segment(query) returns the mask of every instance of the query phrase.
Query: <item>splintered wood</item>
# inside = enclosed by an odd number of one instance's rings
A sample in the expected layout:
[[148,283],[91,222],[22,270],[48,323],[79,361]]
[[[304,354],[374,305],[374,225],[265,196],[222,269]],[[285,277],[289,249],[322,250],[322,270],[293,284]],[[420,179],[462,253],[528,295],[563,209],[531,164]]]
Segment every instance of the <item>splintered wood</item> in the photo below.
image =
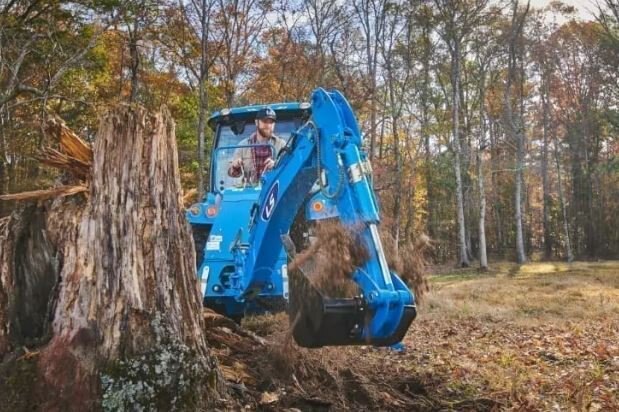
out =
[[5,195],[0,195],[0,200],[15,200],[19,201],[30,200],[43,200],[45,199],[63,197],[73,195],[79,193],[86,192],[89,188],[85,185],[78,185],[74,186],[60,186],[52,189],[31,191]]
[[65,185],[49,189],[23,192],[11,194],[1,195],[0,200],[9,201],[41,200],[69,196],[88,191],[89,183],[91,176],[91,169],[93,162],[93,152],[90,146],[75,133],[69,129],[61,119],[55,118],[49,118],[46,124],[46,132],[52,136],[58,143],[60,150],[50,147],[43,148],[35,158],[44,164],[58,169],[68,174],[73,185]]
[[55,118],[51,118],[47,121],[46,130],[50,135],[54,136],[59,145],[60,151],[49,147],[42,150],[37,159],[43,163],[67,172],[79,180],[88,180],[90,176],[90,171],[93,160],[93,153],[91,147],[76,134],[67,127],[62,120]]
[[48,133],[56,137],[62,151],[77,160],[85,164],[92,164],[93,156],[93,152],[90,146],[80,138],[77,134],[70,130],[62,120],[57,118],[51,118],[47,121],[46,130]]

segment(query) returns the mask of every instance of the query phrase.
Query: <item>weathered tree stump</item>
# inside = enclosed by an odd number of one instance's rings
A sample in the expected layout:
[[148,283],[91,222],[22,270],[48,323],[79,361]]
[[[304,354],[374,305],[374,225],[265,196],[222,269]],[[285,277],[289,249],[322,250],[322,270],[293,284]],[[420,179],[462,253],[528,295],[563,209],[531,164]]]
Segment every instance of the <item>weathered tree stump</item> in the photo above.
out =
[[[165,410],[207,405],[221,390],[215,364],[209,353],[204,334],[200,295],[195,274],[195,255],[192,238],[183,211],[174,124],[166,109],[153,115],[140,108],[121,107],[103,116],[94,146],[91,175],[88,180],[89,189],[86,193],[28,207],[0,223],[0,360],[4,357],[4,370],[0,365],[0,401],[14,402],[16,407],[37,407],[47,410],[87,410],[100,407],[137,409],[139,405]],[[14,374],[16,363],[24,360],[24,346],[26,358],[30,359],[36,380],[29,389],[9,386],[19,381]],[[31,395],[31,403],[27,405],[7,393],[22,390]]]

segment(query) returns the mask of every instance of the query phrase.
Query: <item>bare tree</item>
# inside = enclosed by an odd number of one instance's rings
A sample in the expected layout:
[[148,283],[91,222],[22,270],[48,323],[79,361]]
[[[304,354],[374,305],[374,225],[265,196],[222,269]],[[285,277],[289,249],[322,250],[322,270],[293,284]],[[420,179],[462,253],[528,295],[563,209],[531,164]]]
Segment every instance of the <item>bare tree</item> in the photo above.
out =
[[516,250],[518,263],[523,263],[527,261],[524,245],[522,207],[522,195],[525,143],[525,130],[521,112],[514,111],[512,103],[513,95],[513,89],[518,78],[518,64],[519,42],[530,6],[529,1],[524,10],[519,11],[519,0],[512,0],[512,14],[510,30],[508,34],[508,70],[507,79],[504,92],[504,120],[505,128],[507,132],[516,146],[516,159],[515,198]]
[[420,40],[421,44],[421,53],[420,57],[421,69],[421,81],[419,98],[421,114],[420,119],[420,136],[424,146],[425,162],[426,171],[425,173],[427,196],[427,222],[426,229],[429,236],[434,238],[433,186],[431,168],[432,160],[431,155],[430,134],[429,130],[431,86],[430,72],[431,58],[434,46],[431,34],[432,30],[431,16],[432,12],[430,7],[422,4],[415,16],[415,23],[421,26]]
[[326,55],[328,46],[338,34],[342,21],[346,19],[344,6],[339,2],[324,0],[307,0],[303,2],[304,6],[305,14],[309,20],[309,26],[315,40],[315,48],[316,58],[318,63],[317,67],[321,68],[318,74],[318,84],[322,85],[325,80],[328,68],[326,63],[327,57]]
[[[405,11],[401,5],[392,4],[385,12],[384,27],[384,35],[379,48],[384,65],[383,70],[386,83],[387,105],[390,118],[393,150],[395,165],[395,187],[400,189],[403,185],[403,159],[401,148],[402,144],[401,137],[406,129],[400,125],[403,110],[406,100],[404,95],[408,85],[413,65],[413,50],[414,44],[413,37],[414,33],[411,24],[411,19],[404,15]],[[392,234],[395,240],[397,254],[397,245],[400,239],[400,226],[403,191],[395,189],[392,216],[395,222]],[[399,44],[405,45],[398,49]]]
[[[205,183],[204,174],[206,166],[205,161],[205,136],[206,122],[208,115],[209,106],[208,101],[208,81],[210,69],[213,63],[213,59],[209,51],[211,24],[211,17],[214,4],[214,0],[200,0],[199,2],[192,0],[191,4],[195,14],[199,23],[194,31],[199,39],[200,47],[199,72],[197,72],[199,99],[198,140],[198,161],[199,165],[198,184],[198,195],[201,199],[205,191]],[[194,27],[189,13],[183,13],[187,22],[190,27]]]
[[248,72],[250,60],[254,53],[267,22],[266,16],[269,10],[269,4],[256,0],[218,0],[218,11],[213,22],[212,30],[216,31],[216,35],[222,42],[222,49],[218,60],[221,65],[223,83],[227,106],[233,106],[235,96],[241,87],[241,75]]
[[[161,0],[132,0],[123,3],[119,10],[120,19],[124,27],[127,46],[129,53],[129,71],[130,83],[129,102],[133,103],[138,101],[138,95],[140,86],[139,81],[140,73],[144,51],[142,50],[146,41],[152,26],[156,23],[160,16]],[[121,77],[121,86],[122,84],[122,75]]]
[[563,192],[561,176],[562,176],[560,164],[560,160],[559,146],[558,139],[554,138],[554,153],[557,176],[558,186],[559,199],[562,212],[562,217],[564,234],[565,238],[565,248],[566,258],[568,262],[572,262],[574,258],[572,250],[569,229],[566,204],[565,204]]
[[550,122],[550,97],[548,84],[549,80],[548,69],[543,66],[541,77],[541,90],[540,92],[542,107],[543,138],[542,147],[542,160],[541,165],[543,197],[543,221],[544,243],[544,255],[547,260],[552,256],[553,240],[550,225],[550,187],[548,173],[548,153]]
[[489,26],[484,26],[477,32],[477,36],[475,40],[475,49],[476,61],[478,69],[476,75],[478,79],[479,107],[479,130],[478,149],[476,153],[477,172],[479,196],[479,219],[478,223],[479,237],[479,253],[480,267],[483,271],[488,269],[487,249],[485,229],[486,223],[486,198],[484,174],[484,153],[489,144],[486,113],[486,103],[487,73],[497,51],[496,44],[488,41],[489,35]]
[[463,184],[461,165],[460,107],[461,67],[462,50],[463,44],[473,29],[483,17],[483,12],[487,4],[487,0],[460,0],[456,1],[444,0],[434,0],[440,22],[439,35],[448,47],[451,59],[451,77],[452,133],[452,149],[454,153],[454,167],[456,179],[456,197],[457,203],[456,208],[458,224],[459,266],[466,267],[470,265],[467,249],[464,209]]
[[354,0],[352,3],[354,12],[362,29],[365,54],[368,99],[370,104],[370,142],[369,155],[371,160],[373,159],[376,145],[377,105],[377,74],[379,50],[384,34],[385,28],[386,11],[388,3],[386,0]]

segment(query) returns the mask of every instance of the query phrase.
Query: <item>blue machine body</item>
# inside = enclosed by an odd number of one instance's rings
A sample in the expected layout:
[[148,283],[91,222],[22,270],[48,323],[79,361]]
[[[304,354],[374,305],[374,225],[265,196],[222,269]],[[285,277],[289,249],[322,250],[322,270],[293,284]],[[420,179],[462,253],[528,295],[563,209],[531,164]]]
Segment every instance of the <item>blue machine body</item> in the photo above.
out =
[[[237,266],[239,262],[237,250],[240,245],[247,245],[249,241],[249,224],[252,208],[256,207],[263,184],[244,184],[238,179],[230,178],[227,174],[228,163],[232,158],[241,141],[251,135],[255,130],[254,121],[256,113],[266,105],[254,105],[222,110],[214,113],[209,119],[208,124],[216,132],[211,159],[209,189],[202,200],[187,210],[186,215],[196,237],[197,270],[205,305],[225,314],[231,318],[238,319],[249,313],[258,313],[285,308],[288,299],[287,254],[281,244],[273,250],[276,259],[272,266],[262,269],[268,272],[263,274],[264,284],[261,290],[253,290],[253,299],[239,298]],[[310,105],[306,103],[279,103],[268,105],[277,112],[278,120],[274,134],[286,140],[310,115]]]
[[299,210],[305,206],[305,216],[309,221],[335,217],[345,224],[359,229],[359,238],[369,252],[369,260],[353,274],[353,280],[359,285],[360,295],[351,299],[327,299],[315,291],[308,293],[316,299],[306,299],[299,295],[289,302],[302,319],[294,338],[304,346],[359,344],[391,345],[401,340],[416,313],[414,296],[402,280],[388,267],[378,232],[380,221],[378,203],[372,187],[370,164],[362,148],[362,136],[350,105],[340,92],[317,89],[312,94],[311,105],[292,103],[268,105],[276,111],[278,119],[275,133],[287,140],[287,146],[278,154],[275,167],[262,176],[258,185],[230,182],[226,166],[242,138],[251,133],[256,111],[265,106],[252,106],[221,111],[214,114],[208,123],[217,131],[211,165],[211,188],[203,200],[188,210],[187,217],[197,235],[198,276],[202,283],[205,304],[233,317],[286,304],[296,289],[311,287],[297,275],[289,287],[286,252],[283,245],[283,237],[287,235]]

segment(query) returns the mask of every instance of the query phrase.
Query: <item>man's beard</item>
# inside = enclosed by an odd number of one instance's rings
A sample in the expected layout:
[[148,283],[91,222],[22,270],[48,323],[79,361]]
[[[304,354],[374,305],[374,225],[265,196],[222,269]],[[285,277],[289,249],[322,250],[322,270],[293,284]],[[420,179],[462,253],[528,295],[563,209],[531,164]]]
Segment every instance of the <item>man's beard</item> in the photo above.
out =
[[265,134],[262,129],[258,127],[257,130],[259,136],[266,140],[267,139],[269,139],[272,135],[272,133],[268,135]]

